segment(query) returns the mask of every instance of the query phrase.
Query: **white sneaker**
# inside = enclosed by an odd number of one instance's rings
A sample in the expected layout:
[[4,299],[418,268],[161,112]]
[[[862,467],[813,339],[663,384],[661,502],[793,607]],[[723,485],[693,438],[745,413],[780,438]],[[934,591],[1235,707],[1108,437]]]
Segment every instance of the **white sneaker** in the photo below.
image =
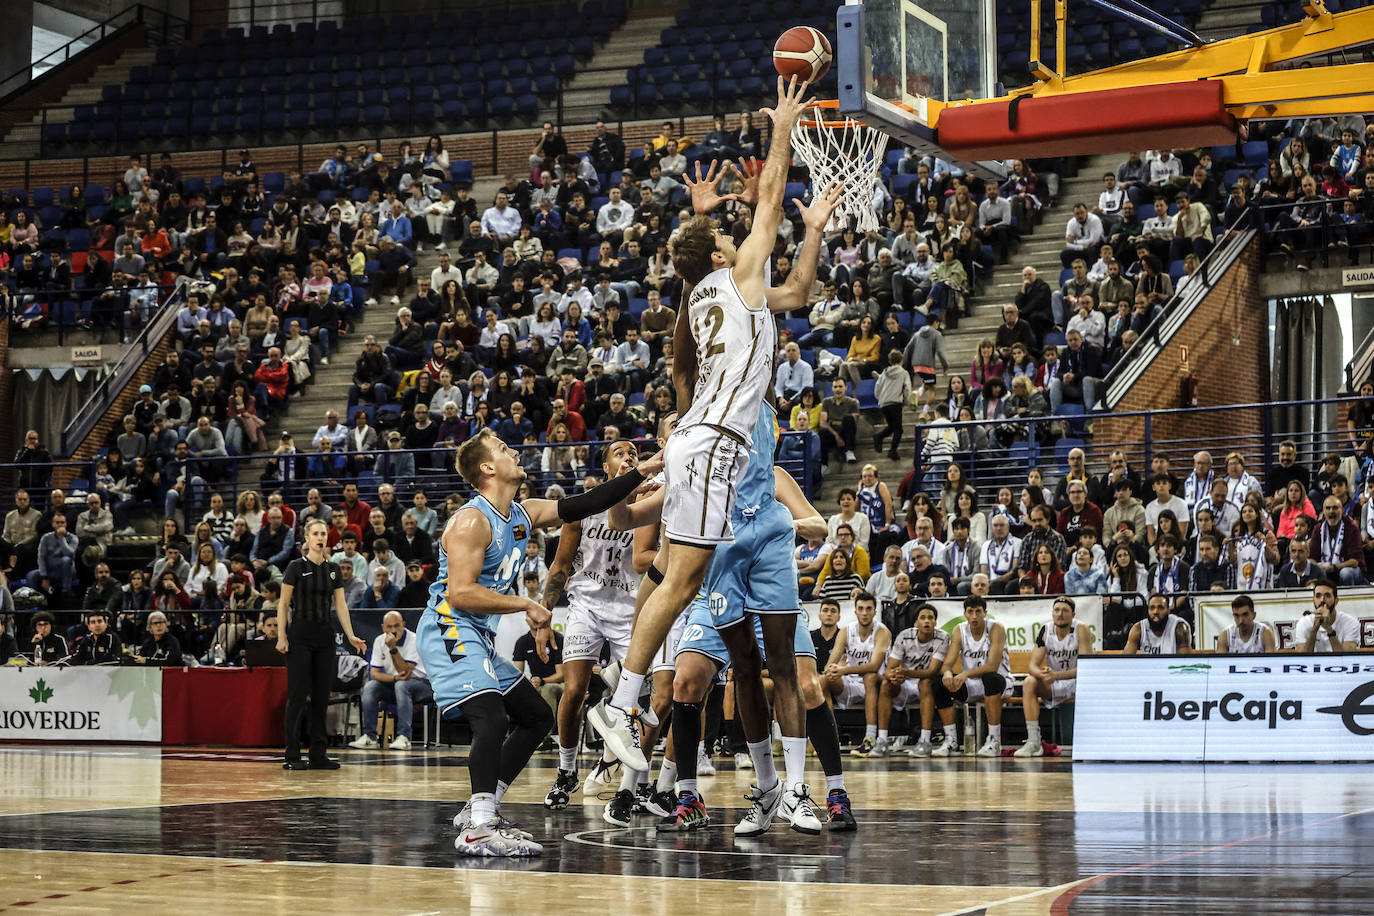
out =
[[594,796],[611,784],[611,772],[619,765],[615,762],[607,762],[603,760],[598,760],[589,773],[583,784],[583,791],[585,795]]
[[989,736],[977,752],[977,756],[987,758],[1000,758],[1002,755],[1000,741],[996,738]]
[[734,756],[735,765],[737,770],[751,770],[755,768],[750,754],[743,752],[737,752]]
[[398,295],[393,295],[390,300],[391,305],[400,305],[400,299]]
[[886,738],[876,739],[872,749],[865,755],[871,758],[881,758],[889,755],[893,750],[890,739]]
[[436,246],[436,250],[442,251],[446,250],[447,246],[445,242],[441,242]]
[[736,836],[756,836],[768,830],[781,804],[784,793],[784,788],[780,779],[771,789],[765,792],[754,786],[745,798],[751,802],[751,809],[735,827],[734,831]]
[[370,307],[378,305],[378,300],[374,297],[370,297],[365,300],[365,305]]
[[127,526],[114,533],[118,536],[125,537],[132,537],[137,535],[136,530],[131,526]]
[[329,357],[323,355],[320,359],[320,366],[329,366],[330,364]]
[[[498,809],[496,819],[499,823],[500,829],[506,833],[523,840],[531,840],[533,835],[521,829],[502,815]],[[453,819],[455,829],[462,831],[472,828],[470,803],[466,803],[460,811]]]
[[699,776],[716,776],[716,770],[709,755],[699,746],[697,766],[697,771]]
[[1013,755],[1014,757],[1021,758],[1040,757],[1044,756],[1044,751],[1041,742],[1038,740],[1032,741],[1029,737],[1024,744],[1017,748]]
[[522,838],[501,828],[501,819],[498,817],[483,825],[471,825],[464,829],[454,841],[456,849],[460,855],[478,857],[530,857],[542,855],[542,846],[532,840]]
[[424,246],[422,242],[416,242],[416,252],[424,252]]
[[937,746],[934,747],[930,754],[931,757],[941,758],[959,755],[958,750],[954,745],[956,743],[947,739]]
[[852,449],[846,449],[845,453],[845,459],[847,464],[854,464],[857,460],[856,456]]
[[411,740],[407,737],[403,735],[397,735],[393,741],[388,746],[390,750],[409,750],[412,746]]
[[791,825],[792,829],[804,834],[817,835],[821,832],[822,825],[814,810],[814,804],[809,795],[809,787],[802,783],[784,792],[779,814],[780,817]]
[[588,720],[604,741],[614,757],[627,767],[637,771],[644,771],[649,769],[640,744],[639,717],[636,710],[621,710],[603,701],[587,713]]
[[377,739],[365,734],[364,734],[353,741],[349,743],[349,747],[356,749],[375,749],[379,747],[380,743]]
[[918,758],[926,758],[932,756],[933,752],[933,747],[930,739],[920,739],[907,753],[909,757]]
[[908,736],[903,735],[901,736],[896,736],[891,738],[889,748],[890,752],[895,753],[905,747],[906,743],[908,740]]

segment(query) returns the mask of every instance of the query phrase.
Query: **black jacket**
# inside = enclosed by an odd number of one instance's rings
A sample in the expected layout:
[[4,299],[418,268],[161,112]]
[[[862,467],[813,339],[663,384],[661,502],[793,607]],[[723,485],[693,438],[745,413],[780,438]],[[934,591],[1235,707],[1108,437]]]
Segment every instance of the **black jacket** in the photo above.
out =
[[123,661],[121,640],[111,629],[99,636],[88,633],[76,643],[72,661],[76,665],[119,664]]

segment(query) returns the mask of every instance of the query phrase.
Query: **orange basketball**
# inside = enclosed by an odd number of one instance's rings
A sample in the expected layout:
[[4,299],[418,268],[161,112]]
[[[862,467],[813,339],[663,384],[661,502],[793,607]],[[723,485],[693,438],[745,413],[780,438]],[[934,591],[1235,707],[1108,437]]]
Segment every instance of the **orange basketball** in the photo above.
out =
[[781,35],[775,44],[773,57],[776,70],[785,78],[795,76],[804,82],[816,82],[824,76],[832,62],[833,56],[831,43],[823,33],[811,26],[798,26],[789,29]]

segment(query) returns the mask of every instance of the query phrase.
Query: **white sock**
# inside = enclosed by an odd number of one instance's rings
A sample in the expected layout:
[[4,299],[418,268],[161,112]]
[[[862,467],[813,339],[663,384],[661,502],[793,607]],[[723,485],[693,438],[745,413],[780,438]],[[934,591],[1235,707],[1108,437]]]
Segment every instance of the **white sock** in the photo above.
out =
[[753,762],[757,776],[756,783],[760,789],[767,791],[777,784],[778,778],[771,750],[771,741],[767,738],[758,742],[747,742],[748,751]]
[[807,738],[802,737],[792,737],[785,736],[781,738],[787,787],[792,788],[805,783],[805,760]]
[[603,748],[602,761],[608,765],[616,762],[616,759],[609,748],[603,744]]
[[956,726],[952,724],[942,726],[946,742],[952,747],[956,746],[957,740]]
[[626,669],[622,668],[620,677],[609,705],[622,709],[638,708],[643,685],[646,678],[646,674],[637,674]]
[[698,759],[705,759],[709,760],[711,755],[704,741],[699,743],[698,748]]
[[489,793],[476,793],[471,796],[470,800],[471,822],[476,825],[484,825],[492,821],[496,817],[497,803],[496,795]]
[[926,742],[930,742],[932,737],[932,729],[922,729],[920,733],[920,741]]
[[1001,728],[1000,724],[996,725],[988,724],[988,732],[989,738],[995,740],[1000,744]]
[[699,795],[698,788],[698,781],[695,777],[691,779],[684,779],[679,781],[677,786],[679,793],[686,792],[690,792]]
[[646,769],[646,770],[636,772],[636,786],[647,786],[650,781],[650,770]]
[[875,739],[877,735],[877,725],[866,725],[865,732],[865,739],[871,741]]
[[878,729],[876,735],[878,741],[887,741],[889,734],[889,729]]
[[677,765],[675,761],[670,761],[665,759],[662,764],[658,777],[656,787],[656,791],[673,793],[677,772]]
[[838,790],[844,790],[845,786],[843,773],[832,776],[826,776],[827,792]]
[[1031,722],[1027,724],[1028,736],[1028,742],[1034,744],[1039,744],[1041,740],[1041,729],[1038,722]]
[[578,746],[564,747],[559,745],[559,769],[576,773],[577,771],[577,760]]
[[494,794],[495,801],[498,805],[506,793],[509,787],[509,784],[502,781],[498,781],[496,790]]
[[622,777],[620,783],[619,789],[623,791],[629,791],[633,792],[637,783],[637,772],[628,767],[622,767]]

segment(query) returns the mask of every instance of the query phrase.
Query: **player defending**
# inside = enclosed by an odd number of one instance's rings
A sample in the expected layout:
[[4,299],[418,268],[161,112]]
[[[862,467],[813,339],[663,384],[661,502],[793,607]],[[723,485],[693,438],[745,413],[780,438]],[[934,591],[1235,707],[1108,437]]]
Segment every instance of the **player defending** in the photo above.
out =
[[770,383],[777,333],[765,296],[765,268],[775,244],[791,151],[791,132],[802,112],[805,84],[778,79],[778,106],[763,111],[773,122],[772,145],[759,181],[759,202],[750,234],[737,251],[730,236],[718,232],[708,217],[700,215],[680,228],[671,246],[672,260],[680,277],[694,287],[684,309],[698,356],[698,376],[691,406],[682,416],[665,449],[663,517],[667,539],[663,587],[650,594],[639,616],[614,694],[607,705],[592,710],[587,717],[622,763],[636,770],[649,769],[639,741],[640,698],[653,658],[675,620],[700,588],[716,545],[734,540],[731,520],[736,483],[745,468],[759,404]]
[[1028,733],[1027,741],[1015,751],[1013,756],[1020,758],[1043,756],[1039,719],[1041,705],[1048,709],[1074,700],[1076,687],[1076,669],[1079,656],[1092,654],[1092,635],[1089,626],[1075,620],[1075,601],[1070,597],[1062,596],[1056,599],[1052,607],[1052,624],[1041,628],[1036,638],[1023,687],[1023,707]]
[[[592,672],[607,645],[613,660],[622,660],[629,646],[634,617],[635,596],[642,576],[654,559],[655,526],[645,526],[632,532],[613,530],[604,511],[579,522],[565,523],[543,597],[543,606],[553,608],[567,595],[570,605],[564,633],[563,653],[565,688],[558,709],[559,764],[556,779],[544,802],[552,810],[566,808],[578,785],[576,756],[579,748],[583,706]],[[604,816],[609,823],[626,827],[638,792],[642,806],[653,803],[647,774],[623,768],[621,789],[607,806]],[[632,441],[616,440],[606,448],[603,468],[607,481],[638,465],[638,449]]]
[[[495,651],[496,622],[492,615],[524,613],[541,655],[547,655],[551,616],[548,610],[531,599],[511,594],[532,529],[585,519],[627,498],[645,479],[637,469],[584,493],[557,501],[540,499],[517,503],[514,496],[526,475],[515,452],[489,430],[484,430],[457,450],[457,470],[478,492],[446,525],[440,544],[439,573],[418,628],[418,648],[441,711],[459,708],[474,734],[468,760],[472,799],[453,821],[460,832],[454,844],[462,855],[502,857],[540,855],[542,847],[499,817],[498,802],[555,723],[552,711],[517,668]],[[645,464],[644,473],[655,474],[659,461]]]
[[[943,666],[942,684],[959,702],[974,702],[983,698],[987,711],[988,737],[977,753],[979,757],[1001,757],[1001,714],[1004,699],[1012,694],[1014,688],[1004,626],[996,622],[989,624],[986,619],[986,602],[981,596],[971,595],[963,601],[965,621],[955,628]],[[955,663],[960,664],[960,672],[954,673]]]

